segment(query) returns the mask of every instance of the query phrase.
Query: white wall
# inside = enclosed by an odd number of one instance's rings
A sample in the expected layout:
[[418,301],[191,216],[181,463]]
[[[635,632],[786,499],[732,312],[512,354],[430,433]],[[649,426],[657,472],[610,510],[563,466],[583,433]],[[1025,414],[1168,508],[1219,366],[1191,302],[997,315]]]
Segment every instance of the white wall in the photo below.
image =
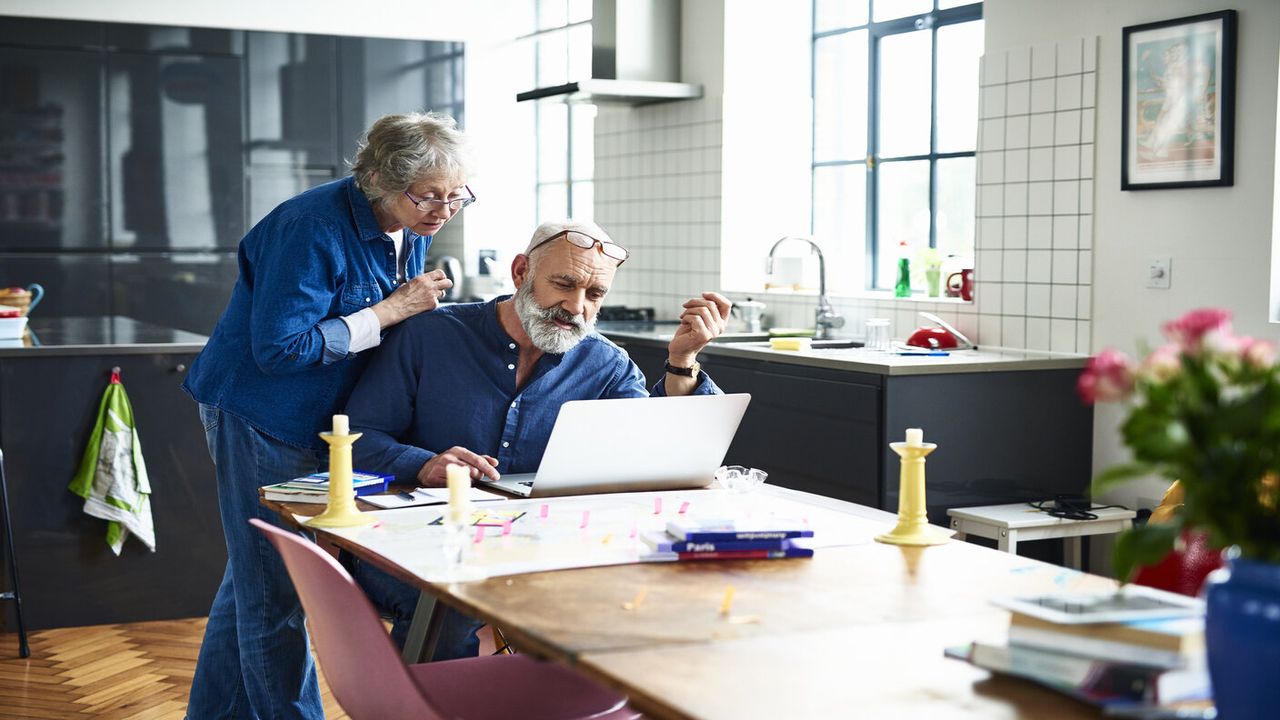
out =
[[[1110,0],[987,0],[986,11],[987,52],[1092,35],[1099,37],[1092,329],[1094,350],[1112,346],[1134,354],[1140,341],[1159,343],[1159,324],[1190,309],[1205,306],[1225,307],[1234,313],[1237,332],[1280,341],[1280,330],[1268,322],[1268,296],[1276,157],[1278,52],[1280,48],[1280,4],[1274,0],[1242,0],[1229,4],[1238,10],[1235,182],[1234,187],[1121,192],[1120,188],[1122,29],[1127,26],[1221,10],[1223,4],[1210,0],[1145,0],[1141,2],[1114,2]],[[1116,430],[1120,412],[1113,406],[1100,406],[1096,413],[1094,464],[1097,471],[1125,458]],[[1147,257],[1172,256],[1172,287],[1167,290],[1146,289],[1144,282]],[[1134,484],[1115,496],[1123,502],[1158,498],[1165,483],[1153,480]]]

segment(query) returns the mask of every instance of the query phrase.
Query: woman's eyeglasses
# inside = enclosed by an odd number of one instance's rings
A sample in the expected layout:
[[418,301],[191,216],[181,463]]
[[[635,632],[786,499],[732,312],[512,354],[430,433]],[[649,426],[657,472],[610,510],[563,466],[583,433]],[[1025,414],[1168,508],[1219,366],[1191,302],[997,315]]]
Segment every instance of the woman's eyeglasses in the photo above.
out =
[[591,249],[598,246],[603,254],[609,258],[617,260],[619,267],[629,256],[629,251],[616,243],[602,241],[578,230],[564,230],[545,239],[527,250],[530,252],[542,245],[562,237],[575,246],[584,249]]
[[444,200],[429,198],[416,198],[407,191],[403,193],[415,206],[420,212],[428,212],[445,207],[451,212],[456,212],[475,202],[477,198],[468,186],[464,185],[464,189],[468,192],[469,197]]

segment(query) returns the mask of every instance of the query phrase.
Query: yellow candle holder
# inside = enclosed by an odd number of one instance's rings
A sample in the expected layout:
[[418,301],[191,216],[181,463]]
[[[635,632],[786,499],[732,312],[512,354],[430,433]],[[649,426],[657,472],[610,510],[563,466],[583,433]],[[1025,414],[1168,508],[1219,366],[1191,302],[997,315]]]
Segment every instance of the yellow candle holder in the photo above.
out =
[[893,531],[874,537],[876,541],[889,544],[912,546],[926,546],[943,544],[949,541],[952,531],[928,524],[925,497],[925,457],[938,447],[932,443],[924,443],[913,445],[903,442],[893,442],[889,447],[901,457],[898,521]]
[[354,527],[372,524],[376,522],[375,518],[362,512],[356,507],[352,465],[352,445],[362,434],[335,434],[326,432],[318,434],[330,447],[328,502],[325,512],[304,522],[306,526],[324,528]]

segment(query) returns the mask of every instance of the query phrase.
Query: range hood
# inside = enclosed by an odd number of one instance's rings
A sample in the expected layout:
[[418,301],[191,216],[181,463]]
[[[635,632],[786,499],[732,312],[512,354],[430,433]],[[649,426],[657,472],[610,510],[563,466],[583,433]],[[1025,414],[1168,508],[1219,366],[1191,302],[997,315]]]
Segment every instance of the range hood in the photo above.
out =
[[548,98],[562,101],[638,105],[700,98],[703,94],[703,86],[678,82],[680,74],[680,0],[593,0],[591,77],[575,79],[565,84],[537,88],[517,94],[517,102]]

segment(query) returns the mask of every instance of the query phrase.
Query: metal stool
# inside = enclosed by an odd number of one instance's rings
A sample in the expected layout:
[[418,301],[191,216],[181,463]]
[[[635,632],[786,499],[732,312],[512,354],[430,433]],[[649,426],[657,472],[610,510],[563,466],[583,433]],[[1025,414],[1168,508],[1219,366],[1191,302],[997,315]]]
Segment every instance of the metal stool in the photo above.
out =
[[0,600],[13,600],[15,604],[20,647],[20,657],[25,658],[31,656],[22,615],[22,608],[11,520],[6,478],[4,470],[3,453],[0,449],[0,508],[2,512],[10,580],[12,590],[0,593]]

